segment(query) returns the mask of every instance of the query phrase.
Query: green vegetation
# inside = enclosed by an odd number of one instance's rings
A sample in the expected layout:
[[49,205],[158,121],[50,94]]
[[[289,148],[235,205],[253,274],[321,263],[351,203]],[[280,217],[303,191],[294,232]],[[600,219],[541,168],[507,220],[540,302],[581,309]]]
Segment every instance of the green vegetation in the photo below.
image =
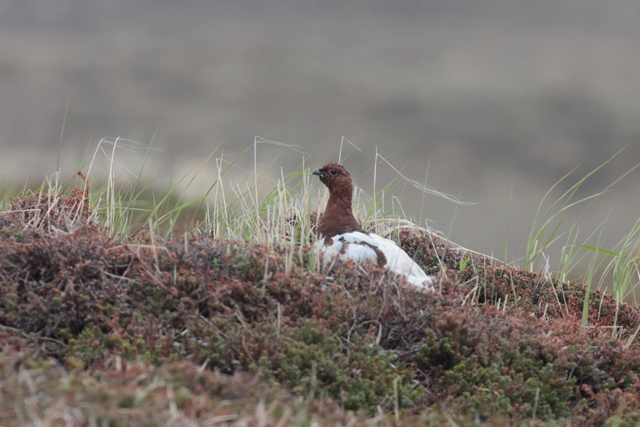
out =
[[[393,195],[401,192],[402,178],[377,190],[371,200],[358,192],[355,211],[369,229],[395,239],[426,271],[442,278],[435,292],[419,292],[377,266],[338,261],[323,267],[312,247],[317,211],[328,195],[311,191],[308,165],[272,183],[256,174],[229,189],[221,179],[229,169],[218,162],[218,178],[202,198],[186,197],[199,172],[183,177],[180,196],[149,197],[136,180],[121,188],[111,171],[102,190],[89,174],[80,176],[79,187],[53,179],[34,192],[23,189],[14,197],[4,196],[0,224],[0,425],[73,423],[80,425],[205,425],[243,423],[254,425],[400,425],[567,425],[636,425],[640,418],[640,311],[622,301],[628,294],[636,298],[639,221],[620,244],[610,249],[601,248],[601,229],[591,234],[597,244],[578,244],[578,225],[570,228],[559,273],[533,269],[545,249],[560,236],[562,217],[577,186],[535,219],[523,269],[459,247],[442,236],[407,221]],[[592,260],[582,283],[565,280],[573,265],[587,255]],[[613,296],[591,287],[597,276],[614,276]]]

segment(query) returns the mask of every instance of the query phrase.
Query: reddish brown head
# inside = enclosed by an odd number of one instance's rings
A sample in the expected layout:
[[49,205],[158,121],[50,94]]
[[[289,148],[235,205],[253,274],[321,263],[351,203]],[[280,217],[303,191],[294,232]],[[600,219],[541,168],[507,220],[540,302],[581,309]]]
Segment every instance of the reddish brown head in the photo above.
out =
[[349,198],[351,197],[353,190],[353,185],[349,174],[343,166],[335,163],[329,163],[319,169],[313,171],[313,174],[319,176],[321,182],[328,188],[331,193],[336,192],[343,192],[348,193]]
[[330,163],[312,172],[313,174],[319,176],[322,183],[329,189],[330,197],[326,208],[318,227],[318,233],[322,235],[326,238],[330,238],[338,234],[342,234],[355,231],[362,231],[361,226],[352,214],[352,201],[353,185],[349,174],[343,166],[335,163]]

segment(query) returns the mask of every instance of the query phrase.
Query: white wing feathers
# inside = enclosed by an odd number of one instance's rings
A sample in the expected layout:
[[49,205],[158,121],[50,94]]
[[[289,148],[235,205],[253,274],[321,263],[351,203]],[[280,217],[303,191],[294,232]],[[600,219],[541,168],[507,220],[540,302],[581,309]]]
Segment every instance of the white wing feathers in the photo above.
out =
[[430,289],[434,283],[434,277],[428,275],[400,248],[393,241],[374,234],[365,234],[361,232],[352,232],[334,236],[330,245],[325,245],[325,239],[318,240],[314,246],[323,254],[323,264],[329,264],[335,256],[344,259],[352,259],[357,262],[372,261],[379,264],[379,257],[377,251],[382,253],[386,259],[384,266],[398,274],[405,275],[408,282],[417,287],[424,289]]
[[399,274],[404,274],[408,282],[419,287],[428,288],[435,283],[434,277],[426,274],[401,248],[397,246],[395,242],[372,233],[370,237],[374,239],[378,244],[378,248],[383,252],[387,260],[385,267]]
[[379,247],[379,242],[376,238],[388,241],[395,244],[395,243],[389,240],[374,234],[368,235],[357,231],[334,236],[334,242],[336,238],[344,240],[345,242],[352,243],[360,244],[365,243],[375,247]]

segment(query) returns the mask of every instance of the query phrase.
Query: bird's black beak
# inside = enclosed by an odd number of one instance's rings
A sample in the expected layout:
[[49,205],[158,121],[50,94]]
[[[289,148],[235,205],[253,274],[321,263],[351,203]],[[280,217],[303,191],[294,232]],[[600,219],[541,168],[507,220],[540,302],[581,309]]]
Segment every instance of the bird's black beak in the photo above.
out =
[[323,177],[324,177],[325,170],[323,169],[317,169],[312,172],[313,175],[316,175],[322,178]]

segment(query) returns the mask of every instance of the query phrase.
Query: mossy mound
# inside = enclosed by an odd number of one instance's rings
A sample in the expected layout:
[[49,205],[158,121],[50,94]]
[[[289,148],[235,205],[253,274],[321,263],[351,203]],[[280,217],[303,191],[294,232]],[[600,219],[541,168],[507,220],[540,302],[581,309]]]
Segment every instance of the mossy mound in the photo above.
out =
[[453,249],[436,237],[408,231],[400,234],[403,247],[430,273],[446,274],[437,291],[419,292],[385,270],[372,266],[337,261],[329,272],[318,269],[311,247],[295,247],[285,244],[264,245],[211,239],[202,234],[161,243],[142,235],[112,239],[95,225],[79,223],[76,211],[73,225],[62,216],[55,221],[63,226],[35,224],[20,216],[5,214],[0,217],[0,332],[0,343],[16,352],[57,360],[64,369],[126,372],[129,366],[183,366],[201,366],[227,376],[251,375],[270,390],[281,390],[343,410],[361,411],[363,417],[402,412],[404,421],[454,419],[459,423],[517,423],[527,419],[550,423],[572,421],[573,425],[598,425],[614,418],[628,423],[640,415],[640,344],[631,338],[640,321],[638,310],[592,291],[589,328],[580,327],[585,288],[578,284],[563,284]]

